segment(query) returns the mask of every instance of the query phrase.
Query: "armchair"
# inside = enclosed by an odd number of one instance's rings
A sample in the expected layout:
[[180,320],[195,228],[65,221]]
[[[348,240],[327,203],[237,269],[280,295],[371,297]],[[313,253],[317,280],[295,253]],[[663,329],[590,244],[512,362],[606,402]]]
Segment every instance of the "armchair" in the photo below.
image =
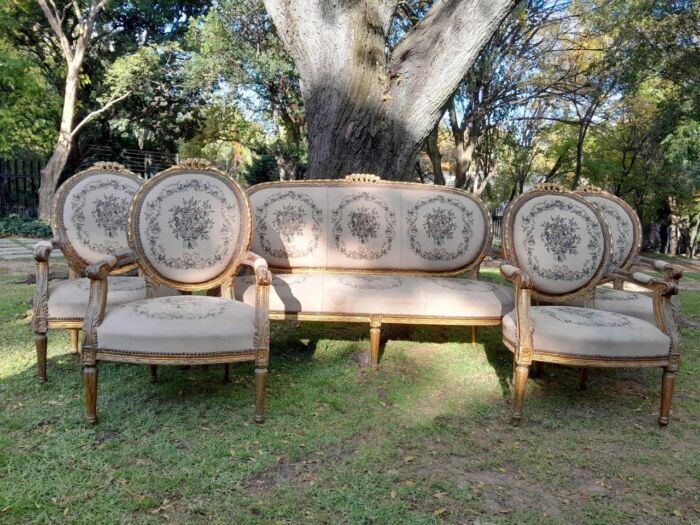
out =
[[[82,360],[87,409],[86,420],[95,424],[97,415],[98,362],[113,361],[150,364],[155,383],[158,365],[225,364],[228,377],[228,363],[244,361],[255,361],[255,422],[264,421],[264,405],[269,356],[269,288],[271,277],[266,261],[248,250],[252,232],[252,216],[245,192],[237,183],[204,160],[192,159],[164,171],[145,183],[136,195],[130,207],[128,241],[148,284],[148,298],[107,310],[111,284],[107,276],[114,267],[117,259],[108,257],[87,268],[91,284],[88,312],[85,318]],[[251,306],[233,299],[234,277],[241,264],[253,267],[256,284],[256,305]],[[181,291],[181,296],[155,297],[156,285],[164,285]],[[191,294],[217,288],[221,289],[220,297]]]
[[[611,268],[617,268],[627,271],[634,267],[640,267],[644,270],[662,272],[668,282],[678,284],[684,272],[668,262],[651,259],[640,255],[642,235],[642,225],[634,209],[622,199],[599,188],[593,187],[585,187],[576,193],[598,207],[608,222],[611,238]],[[649,295],[624,290],[624,279],[616,278],[607,278],[603,281],[612,281],[613,288],[596,288],[594,300],[594,308],[640,318],[655,323],[655,317],[653,299]],[[679,319],[679,303],[674,301],[674,316],[678,325]]]
[[[47,334],[49,329],[69,329],[71,336],[71,348],[74,353],[78,352],[79,331],[82,327],[89,296],[89,280],[81,277],[87,266],[111,255],[122,253],[110,270],[110,285],[114,293],[110,296],[107,309],[130,301],[146,298],[146,284],[141,277],[116,276],[133,270],[136,266],[133,258],[128,255],[127,230],[127,211],[132,198],[144,181],[119,164],[101,162],[68,179],[59,189],[55,196],[52,212],[52,228],[57,237],[49,241],[41,241],[34,247],[34,258],[36,262],[36,287],[34,296],[32,326],[35,336],[38,377],[41,384],[47,381]],[[49,257],[53,249],[61,249],[69,265],[69,279],[49,285]]]
[[[663,371],[659,424],[668,424],[676,373],[680,362],[680,342],[673,316],[671,297],[678,292],[676,284],[642,274],[619,269],[609,272],[610,236],[607,224],[600,210],[582,197],[558,188],[542,187],[518,197],[507,208],[504,219],[504,248],[506,263],[500,266],[502,275],[514,284],[516,296],[515,309],[503,318],[503,343],[514,355],[513,383],[514,387],[513,422],[518,425],[522,417],[522,407],[530,365],[536,361],[579,367],[660,367]],[[653,291],[654,323],[618,313],[564,305],[568,301],[588,296],[601,279],[616,279],[635,283]],[[549,306],[533,306],[533,301],[541,301]]]

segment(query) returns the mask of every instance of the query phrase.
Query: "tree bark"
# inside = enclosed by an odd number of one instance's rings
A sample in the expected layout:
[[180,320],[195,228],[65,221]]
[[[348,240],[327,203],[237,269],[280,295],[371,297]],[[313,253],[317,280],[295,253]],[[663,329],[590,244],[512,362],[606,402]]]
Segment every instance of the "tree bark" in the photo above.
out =
[[65,85],[64,100],[59,135],[56,146],[48,162],[40,172],[39,205],[39,218],[48,223],[51,218],[52,200],[61,175],[65,167],[72,149],[73,140],[72,135],[78,84],[78,72],[75,68],[69,67]]
[[397,0],[359,0],[355,2],[331,2],[327,0],[264,0],[266,8],[297,67],[305,106],[309,144],[309,178],[337,178],[353,172],[370,172],[389,179],[403,180],[412,178],[417,155],[425,140],[436,125],[447,101],[483,47],[518,0],[445,0],[435,3],[424,18],[409,32],[389,55],[386,51],[390,24]]
[[433,183],[437,185],[445,185],[444,175],[442,169],[442,156],[439,148],[438,139],[438,131],[439,123],[430,135],[425,142],[425,149],[431,161],[433,173]]

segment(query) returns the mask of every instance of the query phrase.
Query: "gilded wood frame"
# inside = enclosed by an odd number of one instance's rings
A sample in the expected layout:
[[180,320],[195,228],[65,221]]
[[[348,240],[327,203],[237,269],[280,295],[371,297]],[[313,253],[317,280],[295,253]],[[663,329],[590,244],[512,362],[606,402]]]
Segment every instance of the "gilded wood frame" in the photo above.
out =
[[[278,321],[345,322],[370,323],[370,349],[372,368],[378,368],[380,357],[380,336],[382,323],[461,326],[471,326],[471,343],[477,343],[477,326],[497,326],[501,324],[501,317],[460,317],[448,318],[436,316],[412,315],[347,314],[339,312],[306,312],[294,313],[272,310],[269,319]],[[483,217],[486,230],[483,243],[477,256],[466,265],[455,270],[442,271],[339,268],[319,268],[269,267],[272,272],[281,274],[298,273],[334,273],[372,275],[443,276],[453,276],[468,272],[471,278],[477,279],[480,265],[490,250],[493,236],[493,227],[490,213],[481,199],[464,190],[442,186],[435,186],[442,192],[465,196],[479,207]],[[432,186],[421,183],[386,181],[375,175],[369,174],[351,174],[342,179],[320,179],[297,181],[279,181],[263,183],[250,187],[247,191],[249,196],[267,188],[307,186],[327,187],[331,186],[344,187],[374,185],[395,189],[414,188],[429,192]]]
[[[628,367],[663,367],[663,371],[660,411],[658,420],[660,425],[668,425],[676,374],[680,364],[680,336],[674,318],[671,297],[679,292],[676,284],[620,269],[613,270],[606,277],[628,281],[652,290],[654,294],[654,311],[658,326],[669,338],[669,348],[657,357],[623,358],[589,355],[579,355],[562,352],[558,353],[540,351],[534,347],[534,330],[531,314],[532,297],[536,297],[534,283],[528,274],[519,268],[515,259],[513,247],[509,244],[508,262],[501,266],[501,274],[515,284],[516,294],[516,342],[503,336],[503,343],[514,355],[513,383],[514,387],[513,412],[512,417],[514,424],[519,424],[522,417],[522,409],[529,369],[532,362],[545,362],[568,366],[609,368]],[[583,198],[556,187],[548,186],[544,188],[539,188],[530,193],[541,195],[547,193],[563,195],[575,199]],[[506,221],[505,235],[512,242],[514,219]],[[577,296],[586,294],[591,286],[584,286],[576,292]],[[595,211],[598,211],[594,204],[583,199],[583,203]],[[609,232],[605,226],[602,232],[609,242]],[[596,285],[599,277],[593,277],[588,284]],[[537,294],[541,297],[547,297],[547,294]],[[601,215],[603,226],[605,222]]]
[[[153,377],[157,378],[155,367],[159,365],[190,365],[224,363],[227,371],[230,363],[244,361],[255,361],[255,422],[264,422],[265,396],[269,359],[269,288],[271,277],[266,261],[248,250],[252,233],[252,216],[245,191],[234,181],[207,161],[202,159],[187,159],[155,176],[144,185],[135,196],[129,211],[129,243],[145,275],[150,290],[155,290],[156,284],[164,284],[188,293],[193,291],[208,290],[217,286],[221,287],[221,300],[233,300],[233,278],[240,265],[252,266],[256,279],[256,295],[253,348],[245,350],[211,353],[159,353],[128,351],[100,347],[97,335],[97,329],[104,319],[108,287],[107,276],[115,261],[108,259],[92,265],[86,270],[91,280],[90,300],[83,327],[83,372],[87,406],[86,421],[92,424],[96,422],[97,376],[97,362],[102,361],[115,361],[151,365]],[[226,183],[238,200],[240,207],[241,228],[237,245],[226,267],[218,276],[196,283],[184,283],[164,277],[148,261],[141,244],[138,217],[143,201],[152,189],[174,175],[186,173],[194,174],[198,173],[212,176]]]

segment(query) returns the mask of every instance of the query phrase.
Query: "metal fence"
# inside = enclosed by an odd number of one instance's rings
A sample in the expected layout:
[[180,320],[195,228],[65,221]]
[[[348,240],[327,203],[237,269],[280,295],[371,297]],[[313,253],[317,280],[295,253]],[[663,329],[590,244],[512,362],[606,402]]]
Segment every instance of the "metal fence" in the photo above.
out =
[[0,217],[4,217],[14,213],[26,219],[37,218],[38,206],[38,192],[40,181],[40,171],[44,162],[38,158],[22,158],[13,160],[0,159]]
[[124,165],[128,169],[142,177],[147,179],[159,172],[177,163],[177,155],[160,151],[154,151],[131,149],[122,149],[116,152],[111,148],[107,146],[91,145],[84,151],[85,157],[79,168],[79,171],[88,167],[94,163],[100,161],[106,161],[117,162]]

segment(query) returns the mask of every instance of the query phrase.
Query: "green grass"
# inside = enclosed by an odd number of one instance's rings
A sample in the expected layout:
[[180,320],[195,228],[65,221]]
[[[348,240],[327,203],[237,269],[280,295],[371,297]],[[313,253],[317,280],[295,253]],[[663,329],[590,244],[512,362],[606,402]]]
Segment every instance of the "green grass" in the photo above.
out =
[[[69,354],[68,335],[55,331],[50,334],[48,384],[38,385],[27,301],[34,287],[12,283],[22,275],[8,270],[0,278],[0,523],[350,523],[354,524],[521,523],[697,523],[700,519],[700,330],[684,329],[684,355],[670,427],[661,430],[656,423],[661,376],[658,370],[591,371],[589,390],[579,392],[577,370],[548,366],[541,378],[529,382],[522,427],[509,425],[511,354],[501,345],[499,328],[481,329],[478,345],[468,344],[470,330],[439,327],[390,327],[380,372],[360,369],[352,355],[369,348],[367,326],[340,324],[274,324],[266,424],[253,424],[252,367],[246,364],[234,368],[232,384],[222,385],[222,367],[161,368],[159,385],[150,385],[148,367],[113,363],[101,364],[98,406],[99,423],[93,429],[85,424],[79,359]],[[700,293],[682,292],[684,312],[693,322],[700,322]],[[499,280],[495,271],[484,271],[484,279]]]

